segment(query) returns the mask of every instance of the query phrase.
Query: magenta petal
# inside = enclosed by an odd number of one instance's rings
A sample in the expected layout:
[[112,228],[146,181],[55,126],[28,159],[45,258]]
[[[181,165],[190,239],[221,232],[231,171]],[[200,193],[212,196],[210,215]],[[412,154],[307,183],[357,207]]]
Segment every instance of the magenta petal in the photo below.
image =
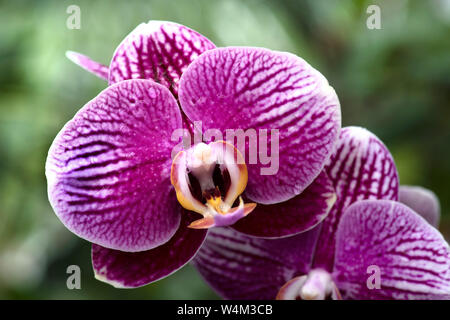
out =
[[95,61],[94,61],[90,58],[89,57],[79,53],[71,51],[67,51],[66,53],[66,57],[70,60],[76,64],[89,72],[90,72],[102,79],[107,80],[108,80],[108,77],[109,71],[108,67]]
[[435,227],[438,227],[440,218],[440,205],[439,201],[437,197],[432,191],[419,186],[400,186],[399,193],[399,201],[403,203],[412,209],[419,214],[432,225]]
[[[216,129],[221,131],[228,142],[234,143],[245,157],[248,168],[249,178],[246,194],[250,199],[259,203],[270,204],[285,201],[299,194],[318,176],[331,152],[340,132],[340,106],[336,94],[322,75],[302,59],[294,55],[260,48],[229,47],[207,51],[191,64],[182,76],[180,83],[179,97],[182,108],[191,121],[202,121],[203,130]],[[240,129],[251,136],[252,132],[260,137],[258,143],[253,139],[252,143],[258,150],[235,142],[228,129]],[[279,150],[276,146],[276,129],[279,133]],[[272,163],[266,164],[270,159],[262,156],[272,153]]]
[[[450,299],[450,248],[439,232],[416,213],[406,206],[398,202],[383,200],[366,200],[354,204],[347,209],[342,218],[337,232],[336,251],[336,260],[334,274],[338,286],[345,297],[355,299]],[[379,270],[380,288],[373,287],[376,283],[375,278],[367,279],[372,275],[376,275]]]
[[89,241],[110,248],[125,251],[141,251],[150,249],[165,243],[176,231],[179,225],[181,208],[178,204],[170,180],[171,150],[174,144],[170,140],[173,129],[181,127],[181,116],[176,100],[166,88],[149,80],[128,80],[109,87],[88,103],[68,122],[55,139],[49,151],[46,166],[49,199],[57,215],[70,231]]
[[215,48],[214,44],[205,37],[193,30],[182,25],[170,22],[160,21],[150,21],[147,23],[143,23],[136,27],[122,42],[115,51],[110,66],[109,81],[110,85],[124,80],[140,78],[145,79],[151,79],[161,84],[170,89],[172,93],[176,96],[178,91],[178,85],[181,75],[190,63],[205,51]]
[[290,279],[308,272],[311,262],[317,235],[317,228],[295,236],[281,239],[268,240],[260,238],[249,237],[230,228],[213,228],[209,232],[204,244],[192,262],[209,284],[223,297],[229,299],[275,299],[280,288]]
[[251,214],[240,220],[231,227],[248,235],[268,238],[288,236],[309,230],[325,219],[336,199],[332,182],[323,170],[317,179],[299,195],[287,201],[278,204],[266,205],[258,204]]
[[202,244],[207,233],[207,230],[195,230],[186,227],[194,220],[199,217],[193,217],[193,213],[184,212],[182,220],[179,228],[173,237],[166,243],[156,248],[147,251],[137,252],[124,252],[105,248],[95,244],[92,245],[92,262],[96,278],[119,288],[133,288],[142,286],[158,280],[171,274],[179,269],[192,259]]
[[333,182],[337,197],[335,204],[321,226],[321,233],[318,243],[314,266],[324,268],[330,271],[333,263],[334,255],[335,234],[342,214],[349,205],[359,200],[370,199],[378,199],[397,200],[399,183],[397,170],[392,156],[382,142],[373,134],[367,130],[359,127],[346,127],[341,130],[341,135],[336,149],[325,168],[326,172]]

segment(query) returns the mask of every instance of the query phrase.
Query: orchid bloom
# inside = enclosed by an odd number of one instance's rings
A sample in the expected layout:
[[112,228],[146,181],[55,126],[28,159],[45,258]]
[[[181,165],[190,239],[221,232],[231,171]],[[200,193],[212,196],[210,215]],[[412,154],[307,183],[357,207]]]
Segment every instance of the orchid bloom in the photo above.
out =
[[437,216],[435,199],[422,189],[414,195],[415,199],[408,198],[407,203],[419,213],[397,201],[399,192],[398,176],[392,156],[379,139],[367,130],[356,127],[342,128],[340,139],[336,149],[324,169],[332,181],[337,194],[337,200],[329,214],[321,224],[309,231],[280,239],[268,239],[252,237],[228,228],[217,228],[210,231],[204,244],[193,261],[196,267],[205,279],[222,297],[230,299],[379,299],[450,299],[450,248],[440,233],[421,216]]
[[[126,37],[116,50],[108,68],[83,55],[71,52],[69,58],[100,77],[107,78],[110,86],[89,102],[63,127],[50,148],[46,166],[49,199],[58,217],[69,230],[92,243],[92,260],[96,278],[118,287],[138,287],[167,276],[191,260],[203,243],[208,228],[233,225],[242,232],[272,237],[291,235],[311,229],[326,217],[335,199],[333,184],[323,169],[338,139],[340,130],[340,108],[337,96],[324,77],[303,60],[295,55],[258,48],[229,47],[216,49],[209,40],[189,28],[169,22],[153,21],[140,25]],[[189,134],[195,134],[197,121],[202,121],[203,128],[225,132],[229,130],[279,130],[279,149],[274,151],[279,158],[279,169],[271,175],[262,174],[265,163],[249,163],[244,155],[252,155],[251,144],[238,149],[233,142],[206,138],[185,149],[177,150],[178,142],[172,134],[181,128]],[[270,211],[277,212],[277,218],[269,217]]]

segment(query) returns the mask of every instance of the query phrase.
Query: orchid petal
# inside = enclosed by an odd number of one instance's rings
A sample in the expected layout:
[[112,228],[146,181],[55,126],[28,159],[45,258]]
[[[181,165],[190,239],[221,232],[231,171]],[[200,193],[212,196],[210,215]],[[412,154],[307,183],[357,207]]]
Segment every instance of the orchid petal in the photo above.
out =
[[[420,216],[406,206],[398,202],[385,200],[364,200],[351,205],[344,214],[339,225],[337,232],[335,269],[333,273],[336,282],[344,297],[354,299],[450,299],[450,248],[440,233]],[[375,276],[379,279],[378,288]]]
[[[322,75],[302,59],[294,55],[260,48],[229,47],[211,50],[203,54],[190,65],[184,73],[180,81],[179,97],[182,109],[191,121],[202,121],[203,130],[215,129],[225,134],[227,142],[234,144],[246,158],[249,174],[246,196],[257,203],[272,204],[288,200],[299,194],[319,175],[331,153],[340,131],[340,106],[336,94]],[[243,143],[246,134],[251,143]],[[235,143],[235,136],[242,138],[241,142]],[[259,146],[256,146],[256,135],[259,135]],[[270,153],[271,157],[262,160],[264,155]]]
[[172,131],[181,126],[181,117],[176,100],[166,88],[149,80],[128,80],[109,87],[88,103],[68,122],[55,139],[49,151],[46,166],[49,199],[57,215],[69,230],[89,241],[108,248],[126,251],[139,251],[148,250],[167,242],[177,230],[180,222],[181,207],[177,204],[175,193],[170,182],[171,150],[173,146],[170,139]]
[[419,214],[434,227],[438,227],[440,218],[440,205],[439,201],[437,197],[432,191],[419,186],[400,186],[399,193],[399,201],[406,205],[412,209]]
[[281,239],[268,240],[260,238],[249,237],[230,228],[215,228],[210,230],[202,247],[193,261],[194,265],[209,284],[223,297],[229,299],[275,299],[279,290],[288,280],[308,272],[311,262],[317,235],[317,228],[295,236]]
[[191,260],[202,244],[207,232],[204,230],[192,230],[186,226],[198,217],[193,217],[194,213],[184,212],[180,226],[174,236],[166,243],[156,248],[147,251],[137,252],[125,252],[109,249],[93,244],[92,247],[92,262],[96,278],[119,288],[133,288],[142,286],[158,280],[171,274],[182,267]]
[[270,205],[264,205],[258,204],[251,214],[240,220],[231,227],[236,230],[254,236],[269,238],[288,236],[303,232],[311,229],[321,222],[328,214],[336,199],[336,197],[332,183],[325,172],[322,171],[318,178],[299,195],[289,200],[282,203]]
[[151,79],[161,84],[170,89],[176,97],[178,89],[178,85],[181,75],[190,63],[205,51],[215,48],[214,44],[205,37],[193,30],[182,25],[170,22],[160,21],[150,21],[147,23],[143,23],[136,27],[122,42],[115,51],[110,65],[109,82],[111,84],[125,80],[138,78]]
[[108,67],[93,60],[87,56],[76,52],[71,51],[67,51],[66,53],[66,57],[74,63],[91,73],[102,79],[107,80],[108,80],[108,77],[109,71]]
[[367,130],[359,127],[344,127],[342,131],[336,150],[325,167],[336,191],[337,199],[335,204],[321,226],[321,233],[316,252],[314,266],[324,268],[330,271],[333,263],[334,256],[335,236],[337,228],[343,212],[349,205],[359,200],[370,199],[377,199],[398,200],[398,173],[392,156],[382,142],[373,134]]

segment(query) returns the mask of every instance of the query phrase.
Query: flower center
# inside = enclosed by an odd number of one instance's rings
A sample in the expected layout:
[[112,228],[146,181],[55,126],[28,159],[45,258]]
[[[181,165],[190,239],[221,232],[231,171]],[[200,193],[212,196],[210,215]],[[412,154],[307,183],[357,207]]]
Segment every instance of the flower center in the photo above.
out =
[[282,286],[277,295],[276,300],[328,300],[330,299],[335,300],[341,300],[342,297],[331,276],[328,272],[322,269],[313,269],[306,275],[295,277]]
[[[178,201],[184,208],[201,214],[203,218],[192,222],[188,227],[200,229],[209,228],[215,226],[227,226],[246,216],[256,207],[255,203],[244,204],[240,196],[245,189],[248,178],[247,168],[240,152],[230,144],[223,141],[218,141],[208,144],[200,143],[185,151],[180,151],[173,160],[171,170],[171,181],[176,191]],[[233,207],[238,196],[239,200],[238,206]]]

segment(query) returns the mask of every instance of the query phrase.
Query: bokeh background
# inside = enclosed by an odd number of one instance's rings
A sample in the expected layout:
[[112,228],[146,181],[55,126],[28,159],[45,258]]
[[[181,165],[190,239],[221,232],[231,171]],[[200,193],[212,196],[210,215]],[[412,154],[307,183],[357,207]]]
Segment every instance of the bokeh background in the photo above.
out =
[[[304,58],[325,75],[336,90],[341,101],[344,125],[358,125],[368,128],[382,139],[394,155],[403,184],[418,184],[434,190],[440,198],[443,216],[440,228],[449,240],[450,232],[450,1],[443,0],[379,1],[322,0],[244,1],[233,0],[138,1],[0,1],[0,299],[105,299],[110,298],[133,299],[207,299],[216,297],[190,265],[160,282],[135,290],[118,290],[94,279],[90,261],[90,245],[67,231],[55,216],[47,200],[44,167],[47,151],[55,135],[79,108],[105,88],[106,83],[76,66],[65,58],[66,49],[82,52],[107,65],[115,49],[122,39],[140,23],[153,19],[174,21],[188,26],[205,35],[219,46],[237,45],[262,46],[272,49],[292,52]],[[82,290],[66,289],[66,267],[73,264],[80,265],[82,272]],[[367,8],[372,3],[381,7],[382,30],[369,30],[366,26]],[[66,7],[76,3],[81,9],[81,30],[66,29]]]

